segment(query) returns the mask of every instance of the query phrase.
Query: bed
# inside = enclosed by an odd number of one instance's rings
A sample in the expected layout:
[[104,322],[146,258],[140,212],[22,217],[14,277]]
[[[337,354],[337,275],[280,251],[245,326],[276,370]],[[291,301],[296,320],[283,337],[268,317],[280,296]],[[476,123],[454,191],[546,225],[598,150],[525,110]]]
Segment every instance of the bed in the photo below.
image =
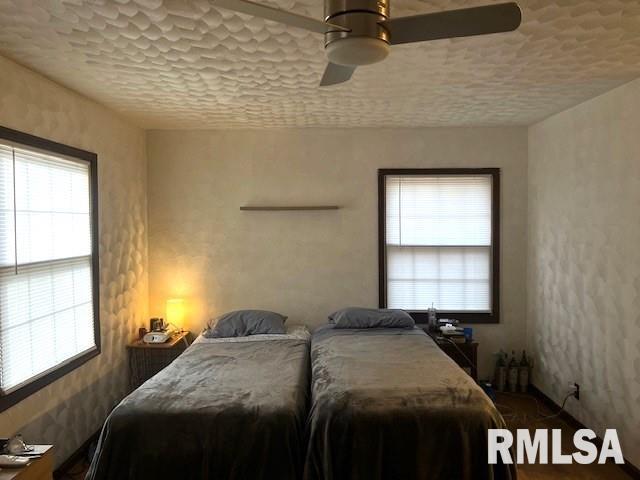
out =
[[309,367],[309,333],[304,327],[290,328],[285,335],[259,335],[229,339],[206,339],[201,336],[175,361],[128,396],[113,410],[104,424],[93,461],[86,478],[90,480],[213,479],[297,479],[301,478],[305,448],[305,422],[308,409]]
[[512,465],[487,465],[487,428],[504,428],[504,421],[491,402],[471,378],[440,350],[432,339],[418,328],[339,329],[327,324],[314,333],[311,344],[312,377],[308,451],[306,457],[304,475],[305,480],[413,480],[514,479],[517,473]]

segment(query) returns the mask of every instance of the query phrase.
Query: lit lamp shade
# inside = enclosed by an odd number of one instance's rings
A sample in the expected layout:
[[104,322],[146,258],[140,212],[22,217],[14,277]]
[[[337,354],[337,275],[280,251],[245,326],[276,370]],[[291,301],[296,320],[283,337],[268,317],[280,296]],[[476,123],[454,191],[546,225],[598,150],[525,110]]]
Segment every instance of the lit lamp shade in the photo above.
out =
[[185,312],[184,311],[184,300],[182,299],[175,298],[167,300],[166,305],[166,321],[181,330],[183,328]]

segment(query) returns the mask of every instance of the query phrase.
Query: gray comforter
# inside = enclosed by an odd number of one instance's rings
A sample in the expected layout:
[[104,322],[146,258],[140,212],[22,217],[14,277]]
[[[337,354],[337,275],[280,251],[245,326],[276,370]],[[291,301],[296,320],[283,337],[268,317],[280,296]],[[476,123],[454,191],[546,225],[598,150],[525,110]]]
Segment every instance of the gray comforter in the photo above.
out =
[[309,424],[309,442],[304,475],[306,480],[363,480],[392,479],[402,480],[515,479],[516,472],[513,466],[487,464],[487,428],[504,428],[503,419],[484,393],[467,374],[443,353],[431,339],[420,330],[390,329],[353,330],[333,329],[327,326],[313,334],[311,351],[312,373],[312,403]]
[[297,479],[301,476],[305,447],[304,428],[308,404],[308,340],[271,340],[267,341],[193,345],[173,363],[123,400],[109,416],[103,428],[96,453],[87,478],[91,480],[226,479]]

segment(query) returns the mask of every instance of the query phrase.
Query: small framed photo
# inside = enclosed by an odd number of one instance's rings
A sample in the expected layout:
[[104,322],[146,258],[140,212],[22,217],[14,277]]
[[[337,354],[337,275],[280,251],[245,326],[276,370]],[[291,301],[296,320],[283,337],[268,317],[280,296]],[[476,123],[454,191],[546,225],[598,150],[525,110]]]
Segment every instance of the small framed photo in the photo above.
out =
[[162,331],[164,328],[164,322],[162,318],[151,318],[150,321],[150,331]]

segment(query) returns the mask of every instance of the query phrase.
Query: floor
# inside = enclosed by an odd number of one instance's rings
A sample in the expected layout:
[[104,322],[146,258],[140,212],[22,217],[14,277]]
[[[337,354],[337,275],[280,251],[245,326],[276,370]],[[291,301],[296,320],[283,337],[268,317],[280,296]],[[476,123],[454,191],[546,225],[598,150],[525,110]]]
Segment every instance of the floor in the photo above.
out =
[[[570,453],[574,451],[572,438],[576,430],[559,417],[542,418],[559,413],[549,409],[546,405],[531,395],[524,394],[498,393],[497,405],[512,432],[519,428],[527,428],[531,430],[536,428],[557,429],[562,429],[562,453]],[[544,465],[518,465],[519,480],[547,480],[556,479],[571,480],[575,479],[586,480],[628,480],[632,478],[616,464],[594,465],[582,465],[578,464],[562,465]]]
[[[556,414],[534,397],[526,394],[520,394],[498,393],[497,404],[509,427],[513,431],[518,428],[536,429],[534,428],[563,429],[563,453],[569,453],[573,451],[572,439],[575,429],[559,417],[547,418],[542,417]],[[572,480],[576,479],[585,480],[626,480],[633,479],[618,466],[614,464],[596,465],[585,465],[573,464],[571,465],[522,465],[518,467],[519,480]],[[60,480],[76,480],[83,479],[88,467],[87,462],[83,459],[71,467],[68,472],[61,472],[60,476],[55,477]]]

